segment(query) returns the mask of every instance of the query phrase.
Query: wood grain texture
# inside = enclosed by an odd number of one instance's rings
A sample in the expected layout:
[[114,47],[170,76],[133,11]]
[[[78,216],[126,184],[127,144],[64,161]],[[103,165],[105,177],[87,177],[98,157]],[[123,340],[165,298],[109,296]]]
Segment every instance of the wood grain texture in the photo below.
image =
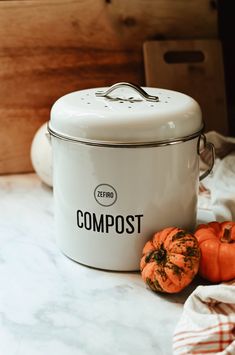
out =
[[[221,44],[219,40],[183,40],[181,41],[154,41],[146,42],[144,46],[145,64],[146,79],[147,85],[165,88],[182,92],[191,96],[198,101],[202,109],[203,116],[206,131],[215,130],[223,134],[228,134],[228,126],[226,104],[226,100],[223,61]],[[205,58],[200,62],[189,62],[190,58],[188,55],[188,62],[180,63],[168,63],[166,60],[167,53],[178,53],[179,56],[181,52],[186,53],[201,53]]]
[[32,167],[30,161],[29,152],[32,139],[35,132],[43,122],[49,119],[50,107],[56,99],[64,94],[78,89],[108,85],[118,81],[130,81],[140,84],[144,84],[144,72],[142,52],[143,41],[147,39],[164,38],[193,38],[202,37],[213,38],[217,36],[217,13],[209,0],[187,0],[187,7],[184,0],[105,0],[33,0],[9,1],[0,1],[0,143],[0,173],[10,173],[30,171]]

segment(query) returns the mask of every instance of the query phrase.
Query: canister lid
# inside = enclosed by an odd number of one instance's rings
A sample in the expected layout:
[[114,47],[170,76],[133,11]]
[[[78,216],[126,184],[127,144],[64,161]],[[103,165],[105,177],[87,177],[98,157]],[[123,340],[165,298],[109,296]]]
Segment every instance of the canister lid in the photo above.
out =
[[172,141],[186,137],[198,133],[202,130],[203,126],[201,111],[197,102],[189,96],[179,92],[163,89],[149,87],[141,88],[129,83],[118,83],[109,88],[105,87],[82,90],[70,93],[58,99],[52,107],[49,125],[49,130],[55,135],[70,139],[88,142],[93,141],[111,143],[135,143]]

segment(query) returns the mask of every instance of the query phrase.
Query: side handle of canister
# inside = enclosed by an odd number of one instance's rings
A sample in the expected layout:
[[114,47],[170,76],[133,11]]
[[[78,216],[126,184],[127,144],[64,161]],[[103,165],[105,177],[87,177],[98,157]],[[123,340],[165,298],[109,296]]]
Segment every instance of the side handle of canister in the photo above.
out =
[[[200,157],[202,154],[203,153],[209,153],[210,159],[209,167],[208,168],[203,174],[199,176],[199,181],[201,181],[208,176],[211,172],[213,168],[215,161],[215,148],[213,143],[207,141],[206,136],[203,134],[201,134],[198,140],[197,150]],[[202,141],[203,146],[201,149],[201,139]]]

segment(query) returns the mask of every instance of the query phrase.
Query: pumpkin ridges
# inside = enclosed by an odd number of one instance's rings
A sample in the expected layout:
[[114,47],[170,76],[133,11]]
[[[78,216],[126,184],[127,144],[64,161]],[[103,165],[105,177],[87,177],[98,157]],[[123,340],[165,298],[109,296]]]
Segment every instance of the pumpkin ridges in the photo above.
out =
[[199,224],[196,229],[196,231],[203,229],[207,229],[211,227],[209,225],[210,223],[206,224]]
[[[186,287],[192,280],[196,273],[197,272],[195,270],[190,268],[191,269],[185,271],[185,268],[177,267],[176,263],[167,263],[165,266],[165,271],[169,280],[171,281],[171,285],[169,282],[168,285],[171,288],[167,290],[167,292],[174,293],[178,292],[182,290],[182,288]],[[189,273],[191,274],[191,278],[189,278]],[[199,268],[197,266],[196,270]]]
[[[206,279],[212,282],[216,282],[227,281],[235,277],[235,223],[231,221],[226,221],[221,223],[217,222],[211,222],[206,225],[198,226],[195,235],[198,240],[202,255],[199,270],[199,274]],[[224,234],[226,229],[226,228],[230,227],[231,238],[225,238]]]
[[191,234],[179,228],[174,227],[170,227],[154,234],[152,241],[147,243],[143,250],[143,255],[141,259],[141,273],[144,280],[152,290],[171,293],[175,293],[180,291],[190,283],[198,270],[200,254],[199,246],[196,238]]
[[208,239],[213,238],[217,239],[217,236],[215,234],[215,229],[211,226],[203,224],[197,226],[196,230],[194,234],[199,242],[202,241],[200,240],[206,238]]
[[[181,230],[183,229],[177,228],[172,228],[171,232],[170,230],[167,237],[164,242],[164,247],[167,249],[169,249],[172,243],[172,239],[178,235],[181,235],[183,232],[185,235],[185,231]],[[180,236],[179,239],[182,239]]]
[[[166,271],[169,277],[171,277],[171,278],[173,282],[177,282],[177,279],[174,274],[180,273],[179,274],[179,278],[182,284],[187,285],[188,285],[197,273],[199,268],[198,258],[191,258],[187,257],[177,254],[171,254],[169,257],[169,262],[167,266],[166,264],[166,268],[169,264],[169,268],[172,268],[173,274],[173,278],[169,275],[171,274]],[[177,267],[178,269],[175,268]],[[189,277],[190,274],[190,279]]]
[[[233,279],[235,274],[235,243],[232,247],[230,244],[225,243],[221,243],[219,248],[218,259],[218,263],[220,266],[220,270],[222,271],[223,269],[223,281],[227,281]],[[234,262],[231,262],[231,247],[233,248],[234,260]],[[220,276],[220,280],[222,276],[221,271]]]
[[198,225],[194,234],[195,236],[197,232],[198,235],[202,234],[201,233],[202,230],[204,235],[205,229],[206,231],[207,236],[209,234],[213,235],[216,233],[214,232],[219,233],[220,233],[220,227],[219,227],[215,224],[218,222],[210,222],[207,224],[202,224]]
[[213,221],[214,222],[211,222],[208,224],[211,229],[212,227],[212,231],[213,229],[216,234],[217,234],[221,232],[221,224],[217,222]]
[[143,254],[146,254],[152,251],[153,250],[155,250],[155,248],[152,242],[153,241],[148,241],[145,245],[143,250]]
[[[199,252],[197,239],[194,237],[190,236],[190,238],[186,238],[181,241],[182,242],[174,241],[169,248],[169,252],[178,254],[176,253],[182,254],[186,256],[190,256],[190,249],[191,251],[191,256],[193,256],[193,251],[198,252]],[[197,255],[198,257],[198,254]]]
[[177,230],[177,228],[173,227],[170,227],[166,228],[162,231],[155,233],[153,237],[153,244],[156,249],[159,245],[166,243],[165,242],[166,238],[169,236],[172,231]]
[[170,278],[168,276],[166,272],[166,271],[165,267],[160,266],[156,272],[157,279],[159,284],[164,292],[172,293],[177,292],[177,288]]
[[199,266],[196,262],[198,258],[199,257],[188,257],[183,255],[171,253],[168,258],[168,262],[169,262],[172,264],[176,265],[180,268],[184,270],[186,267],[187,271],[192,271],[192,275],[194,273],[196,274],[198,270]]
[[168,288],[165,290],[170,293],[174,293],[179,292],[182,288],[182,283],[185,287],[188,283],[188,279],[187,277],[187,282],[185,282],[185,279],[183,271],[181,271],[181,275],[180,278],[175,275],[174,271],[170,268],[167,268],[166,266],[166,273],[169,281],[168,282]]
[[[159,291],[163,292],[163,290],[161,284],[162,283],[157,282],[156,284],[155,280],[156,266],[154,261],[147,264],[146,265],[142,272],[142,277],[149,287],[154,291]],[[153,280],[155,281],[152,281]]]
[[152,278],[154,276],[155,268],[155,263],[153,262],[149,262],[151,263],[146,264],[145,268],[142,271],[142,276],[145,281],[147,278],[148,277]]
[[[166,281],[162,283],[162,290],[165,290],[162,292],[172,293],[176,293],[180,291],[181,287],[181,285],[179,286],[178,284],[178,286],[174,284],[171,280],[167,274],[167,278]],[[159,282],[160,284],[160,281]]]
[[203,247],[199,244],[203,250],[203,252],[201,252],[201,261],[200,265],[199,270],[200,275],[205,278],[208,279],[207,275],[211,275],[210,277],[210,281],[214,282],[218,282],[219,280],[218,274],[220,274],[220,271],[218,267],[218,261],[215,263],[211,263],[211,258],[217,257],[218,258],[219,243],[218,242],[213,240],[213,245],[210,240],[203,243]]
[[158,282],[155,280],[154,282],[149,278],[147,278],[146,281],[146,283],[150,288],[151,289],[154,291],[158,291],[162,292],[162,289]]
[[144,255],[141,259],[140,264],[140,269],[141,273],[144,268],[146,264],[145,257]]
[[218,241],[218,238],[211,233],[208,235],[197,232],[195,232],[195,235],[198,241],[199,245],[209,240],[215,239],[213,240]]

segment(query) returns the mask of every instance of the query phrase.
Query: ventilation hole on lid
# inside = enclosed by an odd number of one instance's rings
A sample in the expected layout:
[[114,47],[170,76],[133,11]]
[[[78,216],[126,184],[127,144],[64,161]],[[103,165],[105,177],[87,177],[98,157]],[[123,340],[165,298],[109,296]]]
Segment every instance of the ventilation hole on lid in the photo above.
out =
[[150,105],[150,107],[154,107],[154,105]]
[[107,108],[108,106],[107,105],[103,106]]
[[82,100],[84,100],[83,96],[81,99]]
[[170,97],[168,97],[166,98],[170,99]]
[[123,101],[119,101],[119,103],[125,103]]
[[129,109],[133,107],[129,106],[128,106]]
[[168,101],[165,101],[165,103],[168,103]]
[[87,102],[87,104],[90,104],[90,102]]

